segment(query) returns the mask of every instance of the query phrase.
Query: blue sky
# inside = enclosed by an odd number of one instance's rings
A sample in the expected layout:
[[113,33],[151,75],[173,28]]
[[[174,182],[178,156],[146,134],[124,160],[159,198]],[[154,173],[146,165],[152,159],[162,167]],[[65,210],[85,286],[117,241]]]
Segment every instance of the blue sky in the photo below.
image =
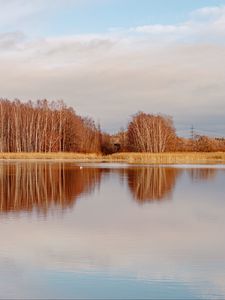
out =
[[[14,30],[22,29],[28,33],[45,36],[54,35],[62,35],[86,33],[105,32],[112,28],[122,27],[123,28],[139,26],[147,24],[174,24],[184,22],[192,12],[203,7],[210,6],[221,6],[225,4],[224,0],[190,0],[186,1],[180,0],[94,0],[33,0],[28,4],[22,0],[8,0],[12,9],[15,6],[19,6],[19,11],[22,11],[23,5],[25,18],[21,18],[18,22],[13,22],[9,23],[5,26],[0,25],[3,29]],[[31,14],[25,14],[27,6]],[[27,26],[27,20],[29,20],[33,26]],[[1,0],[0,4],[6,2],[7,1]]]
[[3,75],[0,82],[1,97],[18,98],[26,100],[39,98],[64,99],[67,104],[73,106],[78,113],[92,116],[96,121],[100,121],[104,130],[114,132],[127,125],[130,116],[140,110],[152,113],[160,113],[172,115],[179,130],[188,130],[193,125],[198,129],[218,132],[221,136],[225,131],[224,113],[225,109],[225,0],[156,0],[32,0],[0,0],[0,62]]
[[204,6],[215,6],[224,4],[224,1],[218,0],[156,0],[119,0],[97,1],[87,1],[86,4],[82,3],[78,4],[73,7],[66,7],[62,10],[52,14],[52,20],[55,26],[49,29],[49,33],[54,34],[65,34],[103,32],[115,27],[131,27],[149,24],[172,24],[185,21],[190,13],[195,10]]

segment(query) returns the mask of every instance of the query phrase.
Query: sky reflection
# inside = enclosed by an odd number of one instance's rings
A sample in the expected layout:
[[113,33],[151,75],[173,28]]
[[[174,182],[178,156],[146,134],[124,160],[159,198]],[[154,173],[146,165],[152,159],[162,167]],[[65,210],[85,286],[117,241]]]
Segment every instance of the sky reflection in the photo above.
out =
[[[42,172],[47,179],[51,168],[53,175],[51,185],[56,189],[56,193],[47,190],[45,204],[40,204],[42,197],[38,201],[22,192],[29,205],[24,205],[24,201],[17,201],[18,206],[12,215],[12,204],[3,207],[0,222],[0,237],[2,241],[0,252],[0,298],[7,298],[31,298],[75,298],[132,298],[131,294],[140,298],[171,298],[225,298],[225,239],[223,234],[225,227],[225,216],[224,187],[225,171],[218,169],[207,170],[193,168],[183,169],[139,167],[125,168],[79,168],[70,164],[65,166],[64,174],[69,174],[65,181],[56,163],[50,166],[40,167],[37,177],[43,181],[39,186],[39,193],[33,186],[34,195],[43,195],[42,189],[46,190]],[[27,169],[34,171],[34,166],[26,166],[24,175],[18,175],[24,167],[12,165],[7,169],[5,165],[1,173],[0,182],[10,182],[12,190],[15,185],[14,181],[26,181],[26,177],[35,179],[34,172],[31,176],[25,175]],[[42,218],[30,207],[45,208],[46,216]],[[60,181],[62,186],[64,198],[59,196],[58,192]],[[33,180],[29,180],[25,185],[32,191]],[[8,203],[11,196],[6,193]],[[29,213],[21,213],[29,208]],[[15,196],[15,191],[11,191],[11,195]],[[4,192],[9,189],[4,185]],[[52,202],[57,209],[52,208]],[[63,209],[64,213],[57,213]],[[0,203],[4,203],[3,197]],[[75,205],[70,205],[74,201]]]

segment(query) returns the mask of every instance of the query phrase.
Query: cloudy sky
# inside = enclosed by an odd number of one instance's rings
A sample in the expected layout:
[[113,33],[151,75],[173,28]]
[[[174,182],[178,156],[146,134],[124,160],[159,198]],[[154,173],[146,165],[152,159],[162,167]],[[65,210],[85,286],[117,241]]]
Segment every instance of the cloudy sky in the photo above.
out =
[[126,125],[131,115],[140,110],[152,113],[162,113],[172,115],[179,134],[187,135],[192,125],[200,132],[220,135],[225,134],[225,0],[191,0],[185,1],[173,0],[25,0],[0,0],[0,63],[1,69],[0,96],[12,99],[19,98],[24,100],[46,98],[53,99],[64,99],[67,104],[73,106],[79,114],[92,116],[96,121],[100,121],[103,129],[113,133]]

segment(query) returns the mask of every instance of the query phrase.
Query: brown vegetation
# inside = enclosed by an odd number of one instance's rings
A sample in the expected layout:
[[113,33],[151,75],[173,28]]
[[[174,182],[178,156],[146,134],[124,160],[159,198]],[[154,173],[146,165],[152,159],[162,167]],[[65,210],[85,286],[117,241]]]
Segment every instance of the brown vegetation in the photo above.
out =
[[34,103],[32,102],[23,103],[18,100],[12,102],[1,98],[0,103],[0,152],[60,152],[100,152],[100,134],[94,123],[91,119],[79,117],[72,108],[68,108],[62,101],[54,102],[49,102],[46,100],[38,101]]
[[225,163],[225,152],[208,152],[210,153],[204,152],[172,152],[168,153],[116,153],[111,155],[107,157],[107,160],[117,162],[124,162],[132,164],[208,164]]
[[172,149],[172,146],[175,139],[175,131],[172,120],[168,117],[164,116],[147,114],[140,112],[134,116],[128,127],[128,133],[127,131],[128,139],[128,149],[135,152],[150,152],[155,153],[169,151]]
[[225,152],[208,152],[210,153],[202,152],[187,152],[153,153],[133,153],[129,152],[115,153],[110,155],[106,155],[91,153],[83,154],[85,153],[70,153],[66,152],[54,153],[0,153],[0,159],[7,160],[53,160],[84,162],[113,162],[133,164],[217,164],[225,164]]
[[55,153],[60,152],[67,153],[71,152],[76,153],[93,153],[107,155],[115,153],[137,152],[144,153],[185,152],[225,152],[225,138],[212,138],[205,136],[193,136],[191,139],[178,137],[176,134],[172,118],[167,116],[147,114],[143,112],[139,112],[133,116],[127,128],[113,135],[101,132],[100,125],[96,126],[95,122],[90,118],[78,116],[71,107],[67,107],[63,101],[50,102],[46,100],[39,100],[35,102],[30,101],[25,103],[18,100],[12,101],[5,99],[0,99],[0,152],[4,157],[4,153]]

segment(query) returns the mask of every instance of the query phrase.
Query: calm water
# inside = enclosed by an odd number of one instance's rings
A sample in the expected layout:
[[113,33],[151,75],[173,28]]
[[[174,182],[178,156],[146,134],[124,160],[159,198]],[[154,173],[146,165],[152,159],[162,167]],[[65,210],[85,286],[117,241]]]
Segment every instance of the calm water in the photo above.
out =
[[75,164],[51,163],[0,163],[0,298],[121,298],[200,299],[225,298],[225,167],[149,167],[101,164],[79,166]]

